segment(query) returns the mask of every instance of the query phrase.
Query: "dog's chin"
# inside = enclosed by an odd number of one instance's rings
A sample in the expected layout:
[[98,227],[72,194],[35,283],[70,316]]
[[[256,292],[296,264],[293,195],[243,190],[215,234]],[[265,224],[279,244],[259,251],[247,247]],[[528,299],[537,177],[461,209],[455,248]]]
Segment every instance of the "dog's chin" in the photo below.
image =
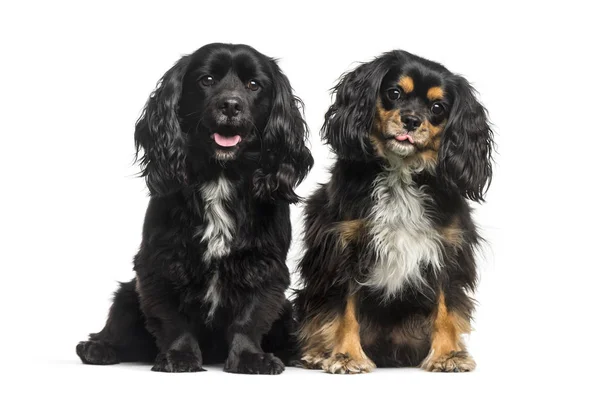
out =
[[386,143],[386,147],[391,154],[404,158],[409,157],[417,153],[417,149],[415,145],[407,141],[397,141],[392,139]]
[[220,148],[215,148],[213,153],[213,157],[217,160],[221,162],[226,161],[230,161],[235,160],[238,156],[239,149],[234,149],[226,148],[228,149]]
[[386,138],[384,145],[385,151],[387,155],[398,158],[407,158],[415,155],[418,151],[417,147],[414,142],[407,140],[398,140],[394,138]]
[[427,150],[421,141],[412,136],[410,140],[406,137],[398,139],[393,137],[388,139],[383,143],[381,152],[389,164],[392,168],[403,167],[412,171],[420,172],[424,170],[432,172],[435,168],[436,161],[428,156],[422,154]]

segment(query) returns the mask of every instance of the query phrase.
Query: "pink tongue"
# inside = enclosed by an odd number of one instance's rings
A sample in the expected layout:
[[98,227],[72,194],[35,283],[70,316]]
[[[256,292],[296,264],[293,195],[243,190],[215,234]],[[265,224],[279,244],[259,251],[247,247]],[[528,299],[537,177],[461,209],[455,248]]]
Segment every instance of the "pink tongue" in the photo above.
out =
[[395,139],[399,141],[403,141],[407,140],[412,144],[414,144],[413,137],[407,134],[403,134],[405,135],[399,135],[395,136]]
[[217,133],[214,133],[213,137],[215,141],[219,146],[226,147],[232,147],[236,145],[241,141],[241,136],[237,135],[230,137],[224,136]]

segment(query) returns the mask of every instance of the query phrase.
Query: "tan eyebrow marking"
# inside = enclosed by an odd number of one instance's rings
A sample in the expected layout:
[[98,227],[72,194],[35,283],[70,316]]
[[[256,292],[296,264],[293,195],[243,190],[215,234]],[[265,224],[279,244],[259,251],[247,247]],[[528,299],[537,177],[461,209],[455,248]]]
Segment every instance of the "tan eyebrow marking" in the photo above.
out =
[[442,100],[444,96],[444,92],[442,88],[438,86],[434,86],[436,87],[431,87],[427,92],[427,98],[432,101],[437,100]]
[[414,89],[414,83],[413,79],[409,76],[403,76],[399,79],[398,84],[403,90],[406,94],[407,94],[411,93]]

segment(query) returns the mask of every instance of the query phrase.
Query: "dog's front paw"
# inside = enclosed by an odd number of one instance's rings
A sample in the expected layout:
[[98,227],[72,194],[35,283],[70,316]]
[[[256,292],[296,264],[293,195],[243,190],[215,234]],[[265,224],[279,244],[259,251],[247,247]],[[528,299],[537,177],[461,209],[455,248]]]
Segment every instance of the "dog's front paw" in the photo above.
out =
[[318,352],[314,353],[310,352],[304,354],[300,360],[300,365],[305,368],[310,369],[323,369],[323,362],[330,357],[330,353],[322,352]]
[[476,364],[472,357],[465,351],[453,351],[449,353],[439,356],[433,356],[425,361],[422,366],[425,370],[435,372],[469,372],[475,370]]
[[160,353],[156,359],[151,371],[164,372],[196,372],[205,371],[202,367],[202,360],[195,354],[191,352],[185,351],[170,350],[165,353]]
[[336,374],[353,374],[370,372],[377,366],[368,358],[363,356],[359,357],[354,357],[347,353],[336,353],[322,362],[322,367],[326,372]]
[[103,341],[95,341],[91,340],[89,341],[83,341],[78,344],[76,348],[76,352],[84,364],[105,365],[110,365],[119,363],[116,350],[109,344]]
[[230,356],[225,363],[224,371],[232,373],[251,374],[279,374],[283,372],[285,368],[281,360],[270,353],[257,353],[243,352],[238,356]]

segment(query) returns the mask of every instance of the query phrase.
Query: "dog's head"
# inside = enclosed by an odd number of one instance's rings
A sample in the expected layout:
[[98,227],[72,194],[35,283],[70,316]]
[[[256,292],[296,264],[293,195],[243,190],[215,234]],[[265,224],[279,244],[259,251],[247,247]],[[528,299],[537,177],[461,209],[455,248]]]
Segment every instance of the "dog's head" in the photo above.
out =
[[475,201],[482,200],[492,175],[491,157],[493,146],[493,135],[487,120],[486,111],[476,98],[472,87],[463,77],[453,74],[441,65],[402,51],[391,51],[361,66],[343,76],[340,82],[334,89],[336,98],[326,115],[322,132],[324,138],[341,158],[368,161],[379,157],[390,163],[402,163],[416,170],[425,170],[435,174],[442,186]]
[[143,149],[144,154],[140,162],[151,194],[166,194],[196,180],[197,174],[211,166],[227,166],[235,162],[254,158],[259,165],[254,171],[255,195],[267,199],[279,198],[294,202],[298,199],[292,190],[305,176],[312,165],[312,158],[305,144],[307,129],[299,108],[301,102],[294,96],[289,82],[274,60],[245,45],[238,45],[213,43],[205,46],[178,61],[163,77],[149,99],[142,115],[136,125],[135,139],[138,150]]

